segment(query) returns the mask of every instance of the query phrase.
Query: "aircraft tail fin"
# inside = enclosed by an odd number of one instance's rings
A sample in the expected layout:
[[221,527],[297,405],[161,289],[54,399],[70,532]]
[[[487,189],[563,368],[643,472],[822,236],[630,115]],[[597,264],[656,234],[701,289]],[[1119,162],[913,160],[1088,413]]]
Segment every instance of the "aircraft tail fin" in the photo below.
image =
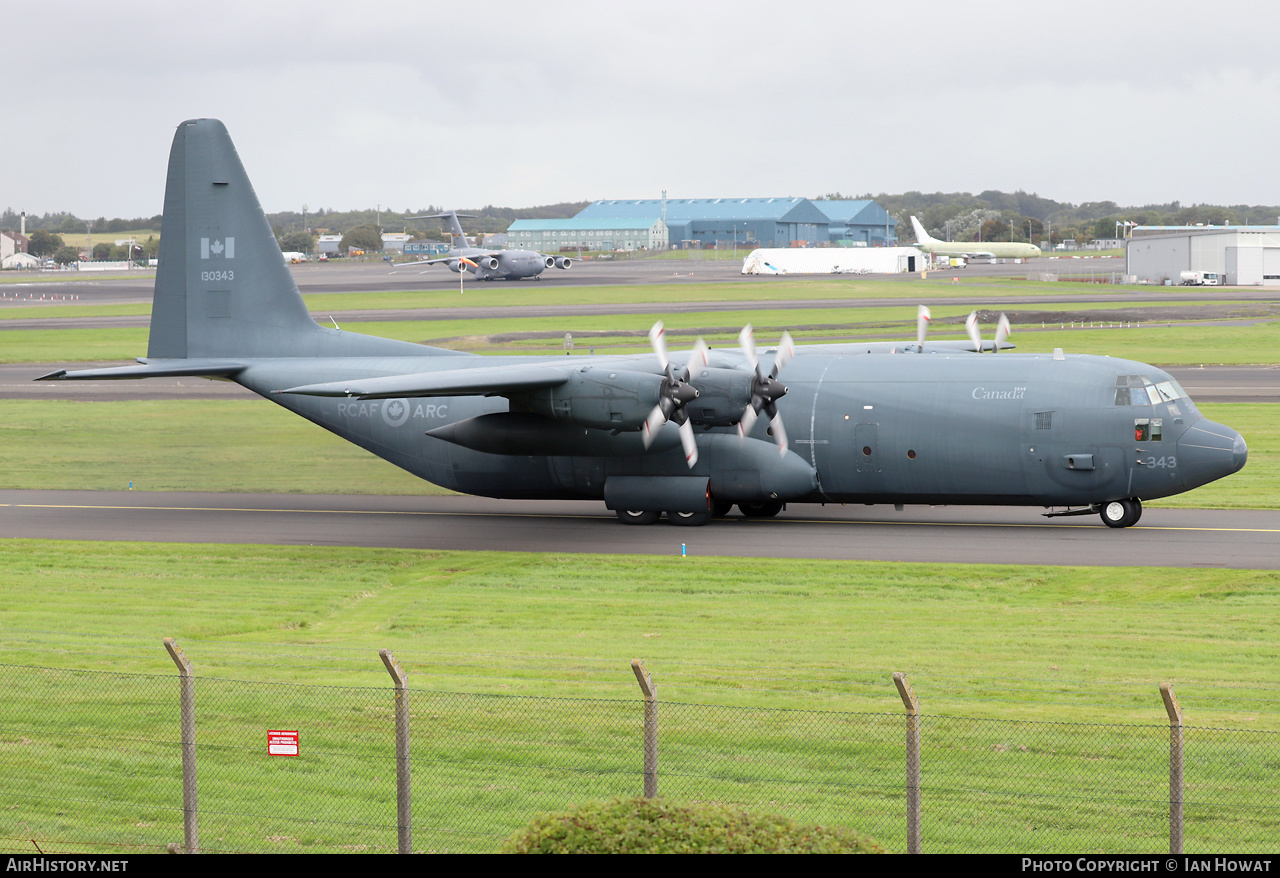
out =
[[395,354],[417,346],[319,327],[310,316],[224,124],[214,119],[187,120],[178,127],[170,154],[148,352],[148,359],[175,359]]
[[456,212],[451,210],[441,214],[442,218],[446,219],[449,227],[449,231],[453,240],[453,246],[462,247],[469,246]]
[[927,243],[933,240],[916,217],[912,215],[910,218],[917,242],[922,244]]
[[443,224],[450,235],[451,241],[451,247],[459,248],[471,246],[460,224],[459,217],[473,218],[474,215],[461,215],[452,210],[432,215],[413,216],[404,218],[409,220],[426,219],[440,219],[445,221]]

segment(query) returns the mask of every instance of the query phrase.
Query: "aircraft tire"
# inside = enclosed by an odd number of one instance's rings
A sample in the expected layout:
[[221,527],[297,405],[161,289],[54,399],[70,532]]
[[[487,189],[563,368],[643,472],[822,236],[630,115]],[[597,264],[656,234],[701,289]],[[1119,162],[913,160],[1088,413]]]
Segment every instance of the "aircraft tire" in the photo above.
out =
[[783,509],[783,503],[778,500],[772,500],[759,503],[738,503],[739,509],[746,518],[770,518],[775,516]]
[[1104,523],[1109,527],[1118,529],[1130,527],[1138,521],[1141,516],[1142,510],[1140,501],[1136,498],[1131,498],[1103,503],[1100,509],[1100,515]]
[[619,509],[615,511],[618,518],[622,523],[630,525],[650,525],[656,523],[659,519],[661,515],[661,511],[651,510],[631,510]]
[[705,525],[713,518],[713,511],[709,509],[708,510],[690,513],[674,512],[666,512],[669,523],[678,526],[693,527]]
[[732,509],[733,503],[726,501],[720,501],[712,500],[712,513],[714,518],[722,518],[727,516]]

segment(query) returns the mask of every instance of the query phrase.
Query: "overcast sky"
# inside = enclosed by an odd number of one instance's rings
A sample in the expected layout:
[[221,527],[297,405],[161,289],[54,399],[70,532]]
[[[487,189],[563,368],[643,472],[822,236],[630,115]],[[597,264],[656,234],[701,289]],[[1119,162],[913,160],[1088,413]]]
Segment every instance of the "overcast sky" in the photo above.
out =
[[0,42],[8,94],[0,119],[0,206],[36,214],[64,210],[83,217],[148,216],[161,212],[167,152],[177,124],[207,115],[225,121],[266,211],[331,209],[511,206],[612,198],[776,196],[1020,189],[1067,202],[1280,204],[1280,65],[1276,53],[1280,4],[1258,0],[1101,3],[915,2],[598,2],[400,2],[396,1],[77,2],[7,8]]

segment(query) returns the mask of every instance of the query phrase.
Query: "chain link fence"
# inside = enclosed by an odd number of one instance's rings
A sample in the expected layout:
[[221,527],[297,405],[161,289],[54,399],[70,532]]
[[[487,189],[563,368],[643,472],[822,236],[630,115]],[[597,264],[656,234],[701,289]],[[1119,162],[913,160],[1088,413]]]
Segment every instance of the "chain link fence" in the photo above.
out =
[[[0,850],[11,853],[139,853],[186,846],[204,852],[489,852],[539,813],[620,796],[650,793],[675,801],[729,804],[802,822],[846,826],[898,852],[911,849],[910,717],[904,712],[870,713],[768,709],[668,702],[643,698],[612,700],[455,693],[392,687],[344,687],[252,682],[194,676],[195,766],[188,773],[195,805],[184,811],[183,733],[179,716],[180,684],[174,675],[135,675],[0,665]],[[1156,853],[1274,852],[1280,826],[1275,777],[1280,776],[1280,733],[1179,726],[1035,722],[928,715],[920,712],[919,848],[925,852]],[[268,731],[297,731],[297,756],[268,752]],[[408,759],[397,759],[396,706],[408,724]],[[198,823],[198,843],[187,843],[183,826]],[[1174,741],[1181,741],[1176,760],[1183,780],[1173,786]],[[397,814],[397,771],[407,807]],[[1181,839],[1172,838],[1175,812]]]

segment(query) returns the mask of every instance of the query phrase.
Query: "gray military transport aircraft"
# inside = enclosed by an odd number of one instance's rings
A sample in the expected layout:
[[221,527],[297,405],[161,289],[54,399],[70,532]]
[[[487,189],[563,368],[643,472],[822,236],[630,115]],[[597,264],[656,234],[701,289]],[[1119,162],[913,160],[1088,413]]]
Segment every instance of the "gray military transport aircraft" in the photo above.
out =
[[450,270],[461,274],[471,270],[479,280],[516,280],[532,277],[540,280],[544,269],[555,267],[562,269],[570,269],[573,259],[561,256],[551,256],[528,250],[488,249],[470,246],[459,221],[459,215],[453,210],[441,214],[406,218],[409,219],[444,219],[449,227],[452,247],[447,256],[400,264],[396,267],[426,264],[446,264]]
[[47,374],[38,380],[84,380],[187,376],[231,380],[429,481],[460,492],[502,498],[601,500],[624,522],[699,525],[737,505],[746,517],[774,516],[787,503],[1024,505],[1048,508],[1050,515],[1098,513],[1111,528],[1133,525],[1141,513],[1141,501],[1186,491],[1241,470],[1248,453],[1238,432],[1204,418],[1170,374],[1136,361],[1085,355],[997,353],[1005,342],[930,342],[847,344],[795,347],[788,336],[761,361],[747,328],[737,348],[668,356],[660,323],[651,335],[656,355],[485,357],[323,327],[310,318],[225,127],[203,118],[180,125],[171,150],[148,352],[135,366]]

